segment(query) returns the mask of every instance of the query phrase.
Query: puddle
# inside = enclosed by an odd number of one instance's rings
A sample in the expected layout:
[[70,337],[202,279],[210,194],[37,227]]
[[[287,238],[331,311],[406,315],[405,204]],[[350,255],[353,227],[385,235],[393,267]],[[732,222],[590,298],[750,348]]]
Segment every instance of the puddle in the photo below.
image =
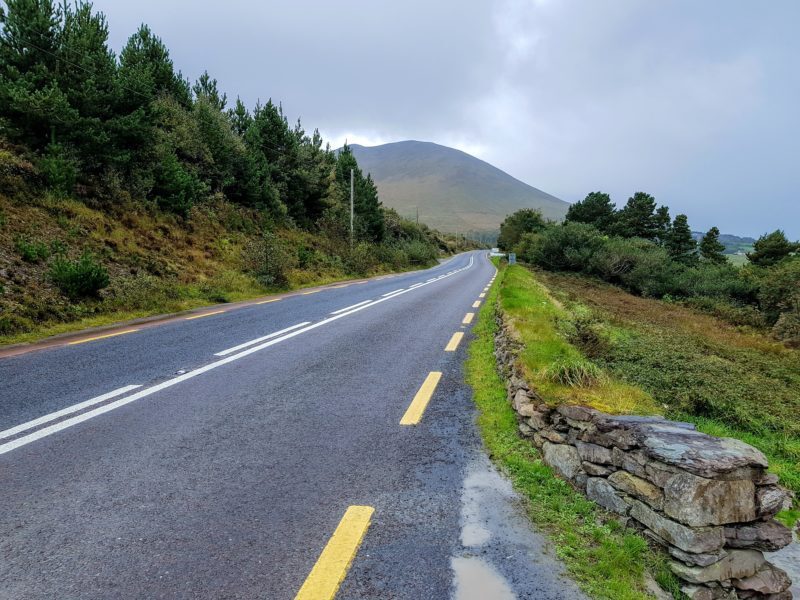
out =
[[516,596],[504,578],[482,559],[475,557],[457,557],[450,560],[454,572],[455,582],[455,600],[516,600]]
[[496,530],[509,521],[508,509],[514,497],[513,489],[510,483],[497,472],[481,462],[470,464],[463,484],[461,515],[462,528],[461,533],[461,543],[466,548],[475,548],[488,544],[492,539],[492,529]]
[[766,558],[771,562],[780,568],[786,571],[793,583],[790,589],[795,598],[800,599],[800,541],[796,528],[793,535],[794,540],[791,544],[777,552],[771,553],[765,553]]

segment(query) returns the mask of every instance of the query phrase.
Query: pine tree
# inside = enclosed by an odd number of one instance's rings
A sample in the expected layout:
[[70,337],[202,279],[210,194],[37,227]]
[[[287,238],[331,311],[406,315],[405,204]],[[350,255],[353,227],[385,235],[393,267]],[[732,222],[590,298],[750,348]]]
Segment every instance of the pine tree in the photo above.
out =
[[714,226],[703,236],[699,244],[699,251],[703,259],[716,264],[724,264],[727,260],[724,254],[725,246],[719,240],[720,230]]
[[345,203],[349,203],[350,175],[351,169],[353,170],[354,184],[354,198],[355,228],[356,238],[360,240],[377,242],[382,240],[385,229],[383,212],[378,196],[377,188],[369,175],[365,178],[350,147],[346,143],[337,156],[335,171],[337,188],[341,191]]
[[665,246],[671,258],[676,261],[687,265],[691,265],[697,261],[696,249],[697,245],[694,239],[685,214],[679,214],[675,218],[665,240]]
[[615,221],[615,206],[612,202],[608,194],[599,191],[589,193],[584,200],[576,202],[570,206],[565,217],[565,221],[579,222],[593,225],[599,230],[605,233],[610,233]]
[[790,242],[782,230],[777,230],[771,233],[762,235],[754,244],[753,248],[753,252],[747,253],[747,257],[753,264],[766,267],[775,265],[794,252],[798,250],[800,244]]
[[657,240],[662,244],[665,242],[670,230],[671,219],[669,213],[669,208],[664,205],[658,207],[655,214],[655,222],[657,230]]
[[629,198],[625,206],[618,212],[614,232],[618,235],[629,238],[636,237],[655,241],[658,237],[659,229],[658,220],[655,214],[656,208],[655,199],[650,195],[643,192],[637,192]]
[[218,88],[217,80],[211,78],[207,71],[205,71],[196,82],[192,89],[197,99],[204,98],[219,111],[223,111],[227,103],[227,95],[223,93],[220,95]]

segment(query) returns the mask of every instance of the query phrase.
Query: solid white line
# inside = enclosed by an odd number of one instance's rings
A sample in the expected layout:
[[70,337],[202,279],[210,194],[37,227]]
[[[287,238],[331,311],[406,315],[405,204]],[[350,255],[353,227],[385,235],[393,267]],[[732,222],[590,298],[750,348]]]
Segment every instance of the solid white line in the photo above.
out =
[[388,293],[382,295],[382,297],[384,297],[392,295],[396,293],[404,290],[404,288],[400,288],[402,289],[395,290]]
[[[0,454],[3,454],[116,409],[156,393],[219,367],[233,362],[291,338],[357,312],[376,305],[411,291],[411,287],[391,297],[382,298],[312,324],[295,330],[279,337],[275,337],[263,343],[224,358],[128,396],[39,430],[10,442],[0,445]],[[473,257],[471,257],[468,265],[453,272],[455,273],[469,269],[473,264]],[[419,285],[429,285],[427,282]]]
[[335,310],[337,311],[333,311],[329,314],[337,314],[341,312],[344,312],[348,310],[367,303],[371,302],[371,300],[367,300],[360,302],[341,309]]
[[141,387],[141,385],[129,385],[123,387],[52,413],[37,418],[0,432],[0,439],[7,438],[62,417],[79,411],[94,405],[105,401],[130,391]]
[[217,356],[225,356],[232,353],[247,347],[278,336],[303,326],[310,324],[312,322],[303,322],[272,333],[249,341],[214,354]]

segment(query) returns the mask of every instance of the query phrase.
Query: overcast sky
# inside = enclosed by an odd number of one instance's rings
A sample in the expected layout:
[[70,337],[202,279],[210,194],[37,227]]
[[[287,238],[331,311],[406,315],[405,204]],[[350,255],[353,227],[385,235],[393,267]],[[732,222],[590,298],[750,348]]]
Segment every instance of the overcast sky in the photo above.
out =
[[177,67],[193,80],[206,68],[232,99],[239,95],[250,107],[260,98],[281,101],[290,118],[300,117],[308,130],[317,126],[334,147],[346,139],[367,145],[409,139],[432,141],[468,151],[536,187],[572,202],[597,189],[609,192],[619,206],[636,190],[648,191],[675,213],[686,212],[694,230],[717,225],[724,232],[753,236],[781,226],[793,238],[800,237],[800,39],[800,1],[765,1],[519,0],[488,2],[477,0],[250,1],[203,2],[184,0],[95,0],[95,6],[109,17],[112,45],[117,52],[140,22],[146,22],[167,43]]

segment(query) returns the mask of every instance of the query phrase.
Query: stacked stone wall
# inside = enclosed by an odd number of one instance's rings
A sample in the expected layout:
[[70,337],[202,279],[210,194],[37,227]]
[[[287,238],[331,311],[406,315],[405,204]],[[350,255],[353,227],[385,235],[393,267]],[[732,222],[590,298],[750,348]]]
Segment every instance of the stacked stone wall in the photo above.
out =
[[789,492],[780,486],[776,476],[767,472],[768,462],[760,451],[738,440],[707,435],[696,430],[693,424],[670,421],[660,417],[614,416],[583,406],[548,406],[525,381],[516,362],[520,346],[512,326],[498,312],[495,350],[498,366],[507,383],[508,397],[518,417],[520,433],[541,450],[544,461],[557,473],[585,495],[664,548],[671,555],[670,568],[683,581],[683,590],[692,600],[743,599],[791,600],[789,575],[766,560],[763,553],[780,549],[792,541],[791,532],[773,517],[791,502]]

